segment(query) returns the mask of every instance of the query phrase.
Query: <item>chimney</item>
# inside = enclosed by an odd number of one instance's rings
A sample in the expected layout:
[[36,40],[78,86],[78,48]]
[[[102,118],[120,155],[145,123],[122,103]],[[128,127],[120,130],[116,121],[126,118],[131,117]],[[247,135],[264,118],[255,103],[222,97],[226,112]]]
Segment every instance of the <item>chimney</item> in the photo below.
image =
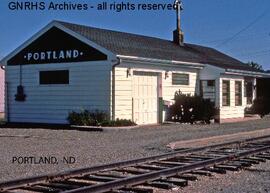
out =
[[173,42],[181,46],[184,46],[184,34],[181,29],[181,12],[183,9],[182,5],[182,1],[181,0],[177,0],[175,1],[176,11],[177,20],[176,25],[177,27],[175,31],[174,29],[173,36]]
[[173,36],[173,42],[181,46],[184,46],[184,34],[181,30],[177,29],[175,31],[174,29]]

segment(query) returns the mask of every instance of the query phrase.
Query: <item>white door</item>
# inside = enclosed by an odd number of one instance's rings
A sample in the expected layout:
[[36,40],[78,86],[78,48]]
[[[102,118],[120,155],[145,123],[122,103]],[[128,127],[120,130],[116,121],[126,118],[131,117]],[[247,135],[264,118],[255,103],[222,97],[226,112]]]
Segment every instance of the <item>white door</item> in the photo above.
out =
[[158,74],[156,73],[144,72],[134,72],[133,75],[133,117],[134,121],[138,124],[153,124],[158,123]]

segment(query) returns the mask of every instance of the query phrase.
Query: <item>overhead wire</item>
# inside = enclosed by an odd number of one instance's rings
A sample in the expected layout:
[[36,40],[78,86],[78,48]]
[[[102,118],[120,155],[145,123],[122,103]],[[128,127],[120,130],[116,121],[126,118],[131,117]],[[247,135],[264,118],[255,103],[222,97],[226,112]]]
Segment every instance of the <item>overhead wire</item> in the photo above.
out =
[[268,13],[269,9],[269,6],[263,13],[258,16],[251,22],[246,26],[232,36],[228,38],[219,44],[218,44],[214,47],[220,47],[225,45],[236,38],[239,35],[247,30],[254,25],[262,18]]
[[[266,31],[265,31],[258,33],[253,33],[245,34],[240,36],[239,35],[237,39],[235,39],[235,41],[239,41],[252,38],[261,39],[265,38],[270,36],[270,30]],[[202,44],[206,44],[217,43],[227,40],[229,38],[220,38],[220,39],[205,41],[206,42],[202,42]]]
[[240,54],[235,56],[249,56],[260,55],[261,54],[270,53],[270,52],[269,48],[268,50],[264,50],[252,52]]

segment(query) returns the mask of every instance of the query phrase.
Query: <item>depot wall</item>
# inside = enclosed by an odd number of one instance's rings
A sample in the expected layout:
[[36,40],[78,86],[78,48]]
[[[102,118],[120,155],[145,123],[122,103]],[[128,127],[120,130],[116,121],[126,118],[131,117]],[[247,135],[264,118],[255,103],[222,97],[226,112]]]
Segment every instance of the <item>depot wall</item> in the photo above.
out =
[[[198,81],[198,69],[191,69],[180,67],[182,66],[176,67],[164,67],[156,65],[130,63],[128,62],[124,62],[115,69],[115,116],[116,118],[133,120],[133,104],[134,90],[133,72],[137,71],[142,72],[150,72],[159,73],[160,79],[157,92],[159,92],[158,97],[159,97],[166,101],[173,101],[174,97],[176,91],[180,91],[186,94],[190,94],[194,95],[197,91]],[[172,73],[183,73],[189,75],[189,85],[172,85]],[[128,70],[130,71],[130,75],[127,75]],[[167,77],[164,76],[167,71]]]
[[[19,66],[7,66],[6,75],[8,82],[8,113],[7,115],[10,122],[53,123],[64,124],[68,123],[67,120],[68,113],[72,111],[77,111],[83,109],[98,109],[110,112],[110,79],[111,67],[108,62],[104,61],[100,62],[91,62],[69,63],[48,64],[36,65],[22,65],[22,83],[26,96],[26,101],[15,101],[15,95],[17,91],[17,87],[19,84]],[[70,83],[67,85],[39,85],[39,70],[69,70],[69,79]]]

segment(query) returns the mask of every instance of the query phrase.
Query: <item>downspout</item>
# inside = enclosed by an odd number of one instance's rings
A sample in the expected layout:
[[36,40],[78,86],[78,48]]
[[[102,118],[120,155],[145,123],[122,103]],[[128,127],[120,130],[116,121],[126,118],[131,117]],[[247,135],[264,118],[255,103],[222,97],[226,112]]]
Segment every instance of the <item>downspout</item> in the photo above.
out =
[[115,109],[116,104],[115,96],[116,94],[115,87],[116,83],[115,72],[116,65],[117,66],[121,64],[121,60],[118,56],[117,58],[117,62],[112,66],[112,120],[115,120],[115,111],[116,107]]

